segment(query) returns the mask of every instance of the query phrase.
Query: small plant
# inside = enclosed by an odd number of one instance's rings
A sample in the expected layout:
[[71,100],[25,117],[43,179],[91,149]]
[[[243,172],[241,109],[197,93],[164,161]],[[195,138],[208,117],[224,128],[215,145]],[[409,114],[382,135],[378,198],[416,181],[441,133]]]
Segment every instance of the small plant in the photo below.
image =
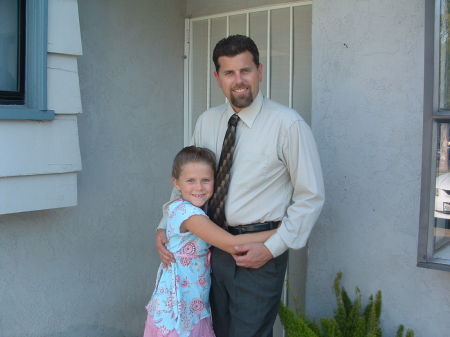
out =
[[[356,288],[355,300],[352,302],[347,292],[341,285],[342,273],[338,273],[334,281],[333,289],[336,298],[337,306],[333,318],[322,318],[318,322],[308,319],[304,313],[295,313],[281,302],[279,312],[280,319],[288,337],[382,337],[382,331],[380,327],[380,320],[382,304],[382,296],[381,291],[378,291],[375,296],[370,296],[368,305],[363,309],[360,290]],[[400,324],[395,337],[414,337],[414,332],[408,329],[405,336],[405,328]]]

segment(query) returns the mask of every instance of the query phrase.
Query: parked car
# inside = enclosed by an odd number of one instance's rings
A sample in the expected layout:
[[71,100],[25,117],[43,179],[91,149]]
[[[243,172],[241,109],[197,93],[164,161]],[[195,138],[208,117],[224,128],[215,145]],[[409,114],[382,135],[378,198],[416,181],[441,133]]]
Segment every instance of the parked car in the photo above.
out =
[[436,178],[435,207],[435,217],[441,218],[450,219],[450,173],[446,173],[444,174],[440,175]]

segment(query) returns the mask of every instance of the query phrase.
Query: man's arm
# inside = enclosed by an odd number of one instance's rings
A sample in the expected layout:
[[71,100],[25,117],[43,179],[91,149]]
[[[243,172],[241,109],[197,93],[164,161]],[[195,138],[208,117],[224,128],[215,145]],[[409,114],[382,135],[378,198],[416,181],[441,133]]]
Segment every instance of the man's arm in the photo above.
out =
[[304,121],[298,121],[291,125],[284,140],[282,151],[283,160],[289,172],[293,189],[293,193],[290,204],[280,226],[275,234],[270,237],[264,244],[250,244],[239,247],[240,255],[234,256],[237,265],[250,268],[259,268],[272,258],[280,255],[289,248],[299,249],[306,245],[310,233],[321,211],[324,200],[324,191],[322,174],[320,162],[315,142],[309,126]]
[[168,241],[165,230],[167,225],[167,208],[170,203],[180,197],[180,193],[177,189],[173,188],[169,202],[165,203],[162,208],[163,215],[158,225],[155,237],[155,243],[157,251],[160,257],[162,263],[167,266],[172,262],[176,262],[173,255],[168,249],[167,251],[166,245]]
[[299,249],[305,246],[311,231],[321,211],[324,201],[324,190],[321,166],[316,144],[309,126],[303,121],[298,121],[289,128],[286,140],[283,146],[283,153],[285,164],[289,172],[293,187],[292,204],[287,208],[286,215],[282,220],[282,223],[277,232],[265,242],[265,246],[270,250],[273,256],[278,256],[284,252],[287,248]]

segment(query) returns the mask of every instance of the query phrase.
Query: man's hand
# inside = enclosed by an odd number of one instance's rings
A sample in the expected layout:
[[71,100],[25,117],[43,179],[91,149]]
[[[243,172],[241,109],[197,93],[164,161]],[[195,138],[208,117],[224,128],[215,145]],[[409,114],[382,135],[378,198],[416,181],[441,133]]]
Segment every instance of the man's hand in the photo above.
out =
[[232,255],[236,262],[237,266],[256,269],[261,267],[266,264],[269,260],[273,258],[271,253],[263,243],[250,243],[235,247],[238,252],[237,254]]
[[167,267],[171,262],[175,262],[174,255],[168,250],[167,249],[165,245],[167,244],[168,240],[164,229],[158,229],[156,233],[155,241],[157,250],[160,257],[162,263]]

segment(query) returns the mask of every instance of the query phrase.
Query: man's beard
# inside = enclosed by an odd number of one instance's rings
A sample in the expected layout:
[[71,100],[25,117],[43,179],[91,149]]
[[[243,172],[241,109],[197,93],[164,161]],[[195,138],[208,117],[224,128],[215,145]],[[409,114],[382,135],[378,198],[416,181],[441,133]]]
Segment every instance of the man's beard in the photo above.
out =
[[250,89],[250,87],[247,94],[243,95],[234,94],[233,91],[234,90],[241,88],[242,87],[236,87],[231,90],[230,99],[232,105],[238,108],[245,108],[249,106],[253,101],[252,93]]

